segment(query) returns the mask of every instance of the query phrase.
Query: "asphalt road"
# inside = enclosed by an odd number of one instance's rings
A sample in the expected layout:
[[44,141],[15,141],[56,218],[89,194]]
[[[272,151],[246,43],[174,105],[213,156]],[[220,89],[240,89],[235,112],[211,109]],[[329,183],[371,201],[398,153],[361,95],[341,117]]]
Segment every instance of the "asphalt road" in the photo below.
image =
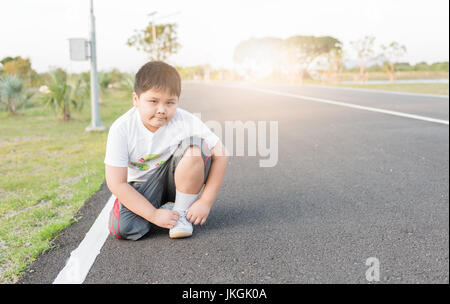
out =
[[[84,283],[366,283],[367,259],[375,256],[380,262],[380,283],[449,283],[449,129],[447,125],[265,93],[241,88],[209,84],[185,84],[179,106],[192,112],[201,112],[203,122],[216,119],[223,127],[225,121],[278,121],[278,161],[275,167],[264,168],[259,166],[259,161],[268,157],[250,156],[231,156],[224,183],[204,227],[195,227],[192,238],[175,240],[168,238],[168,230],[161,229],[136,242],[117,240],[109,236]],[[449,116],[449,99],[445,98],[379,93],[305,86],[269,85],[252,85],[262,88],[448,120]],[[71,252],[77,247],[111,195],[104,184],[99,192],[89,199],[79,213],[82,218],[66,230],[55,241],[58,247],[43,254],[35,261],[19,283],[51,283],[63,267]]]

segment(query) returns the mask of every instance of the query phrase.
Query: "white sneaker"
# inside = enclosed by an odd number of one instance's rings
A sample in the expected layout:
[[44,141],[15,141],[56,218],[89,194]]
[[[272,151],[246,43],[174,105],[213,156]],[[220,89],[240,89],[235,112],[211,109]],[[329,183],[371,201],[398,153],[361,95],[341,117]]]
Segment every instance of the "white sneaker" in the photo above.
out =
[[169,230],[169,234],[170,238],[180,238],[189,237],[192,235],[193,229],[193,225],[186,218],[186,216],[187,210],[182,211],[176,210],[180,215],[178,221],[174,227]]

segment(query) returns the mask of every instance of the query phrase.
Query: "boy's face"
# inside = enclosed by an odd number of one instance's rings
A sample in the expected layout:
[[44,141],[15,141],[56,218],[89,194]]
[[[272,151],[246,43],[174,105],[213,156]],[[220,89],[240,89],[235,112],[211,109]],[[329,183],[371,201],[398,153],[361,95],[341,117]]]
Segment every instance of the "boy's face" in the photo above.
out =
[[138,110],[142,121],[145,127],[152,132],[154,132],[162,126],[168,123],[174,117],[178,103],[178,96],[169,95],[166,91],[154,89],[152,88],[140,94],[140,97],[133,91],[133,104]]

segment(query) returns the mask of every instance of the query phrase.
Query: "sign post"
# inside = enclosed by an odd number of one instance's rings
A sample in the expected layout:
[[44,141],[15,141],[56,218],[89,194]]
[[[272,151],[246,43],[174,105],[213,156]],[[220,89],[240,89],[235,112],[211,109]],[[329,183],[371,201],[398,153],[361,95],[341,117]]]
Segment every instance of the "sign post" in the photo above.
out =
[[[99,112],[99,96],[98,83],[96,59],[96,51],[95,28],[95,19],[93,11],[93,0],[90,0],[90,42],[82,38],[77,38],[69,39],[70,47],[70,56],[71,60],[80,61],[84,61],[90,58],[91,67],[90,74],[91,96],[91,124],[85,129],[87,132],[96,131],[105,131],[106,127],[101,122]],[[89,54],[87,53],[89,48]]]

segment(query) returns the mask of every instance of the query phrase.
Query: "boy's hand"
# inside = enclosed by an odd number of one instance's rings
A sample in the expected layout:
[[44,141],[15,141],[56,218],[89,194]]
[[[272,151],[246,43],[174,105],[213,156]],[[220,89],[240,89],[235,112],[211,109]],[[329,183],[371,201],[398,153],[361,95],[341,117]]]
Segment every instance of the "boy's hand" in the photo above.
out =
[[178,220],[179,216],[178,212],[170,210],[164,209],[156,209],[156,210],[152,216],[151,221],[151,222],[160,227],[169,229],[173,228],[176,224]]
[[199,199],[190,206],[186,215],[186,219],[188,220],[195,225],[201,224],[202,225],[204,224],[209,214],[210,210],[210,206],[206,203],[200,199]]

